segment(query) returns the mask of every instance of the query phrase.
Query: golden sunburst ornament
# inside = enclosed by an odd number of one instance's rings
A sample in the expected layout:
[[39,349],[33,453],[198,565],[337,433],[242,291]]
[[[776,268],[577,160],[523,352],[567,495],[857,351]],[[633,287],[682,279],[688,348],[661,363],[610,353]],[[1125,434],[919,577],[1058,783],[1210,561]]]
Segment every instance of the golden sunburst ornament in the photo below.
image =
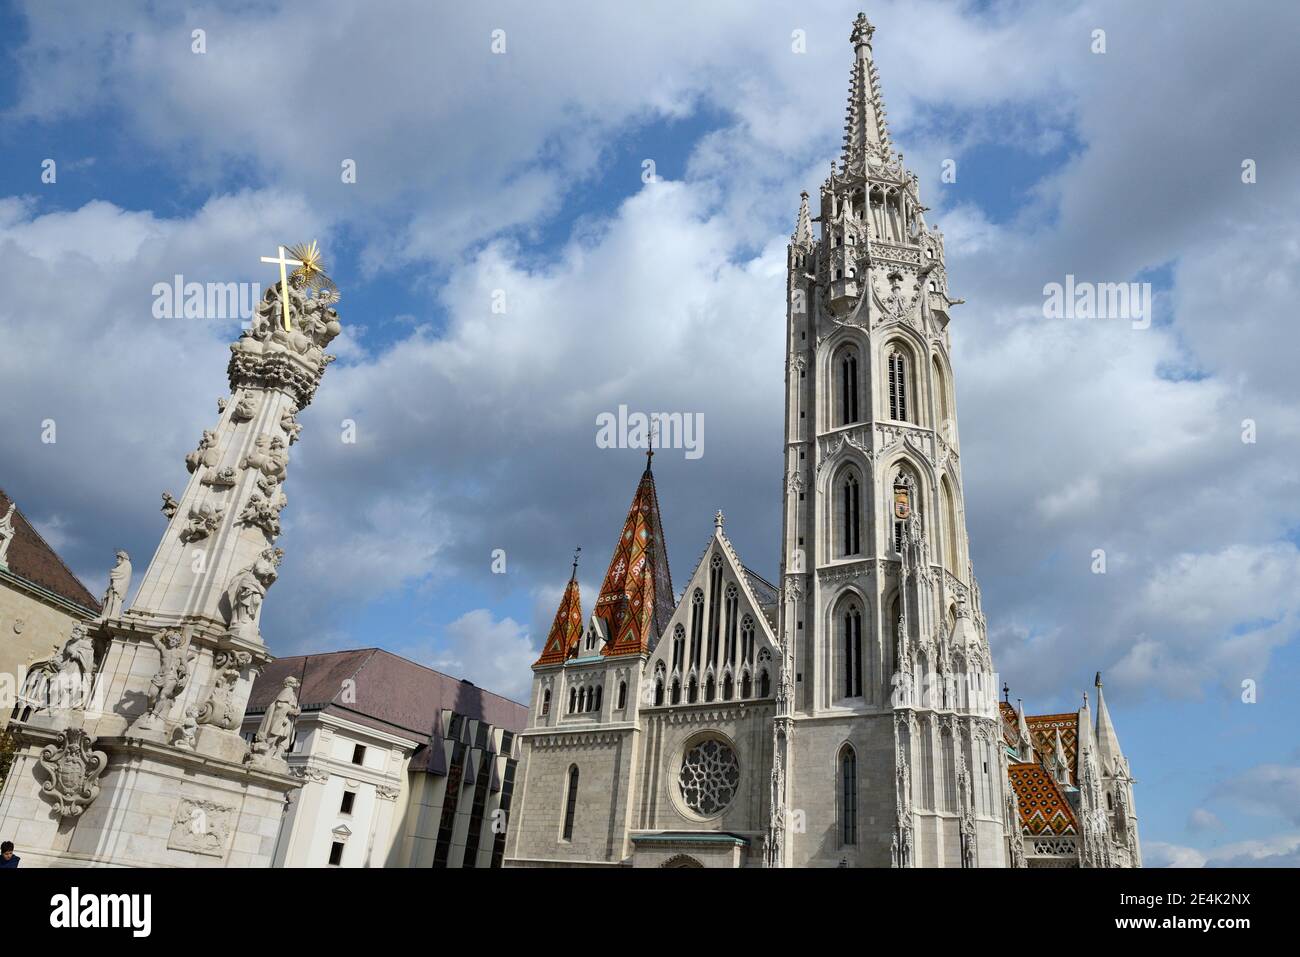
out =
[[309,243],[296,245],[288,249],[288,255],[300,263],[290,275],[290,280],[296,288],[305,288],[315,294],[325,291],[331,304],[337,302],[340,297],[336,284],[325,272],[325,264],[318,248],[318,243],[314,240]]

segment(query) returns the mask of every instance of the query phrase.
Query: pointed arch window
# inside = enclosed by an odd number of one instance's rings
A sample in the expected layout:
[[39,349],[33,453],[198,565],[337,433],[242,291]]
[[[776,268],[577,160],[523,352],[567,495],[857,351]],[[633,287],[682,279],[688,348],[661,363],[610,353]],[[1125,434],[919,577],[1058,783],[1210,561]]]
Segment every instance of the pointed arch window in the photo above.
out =
[[706,677],[705,688],[705,702],[711,702],[715,699],[716,685],[714,676],[710,674]]
[[680,703],[681,699],[681,686],[680,679],[674,677],[671,687],[671,703],[675,705]]
[[718,663],[719,641],[719,630],[722,593],[722,560],[720,555],[716,553],[712,555],[710,573],[708,624],[707,657],[708,663],[716,667]]
[[688,689],[688,703],[696,703],[698,699],[698,679],[693,675],[689,680]]
[[958,517],[951,486],[946,476],[939,482],[943,509],[944,535],[943,564],[952,574],[957,575],[960,562],[959,552]]
[[691,621],[691,634],[690,657],[692,665],[698,667],[700,663],[701,643],[703,629],[704,595],[702,589],[696,588],[692,596]]
[[570,714],[575,713],[577,709],[577,689],[571,687],[570,692],[569,706],[568,710]]
[[679,623],[675,626],[673,637],[672,654],[672,664],[674,670],[680,670],[684,667],[685,653],[685,630],[683,624]]
[[861,546],[860,536],[861,516],[861,489],[856,473],[848,469],[839,481],[838,496],[838,507],[840,522],[840,557],[848,557],[860,554]]
[[602,692],[602,686],[598,685],[595,689],[592,697],[589,703],[589,710],[598,712],[601,706]]
[[766,699],[770,694],[770,680],[768,670],[765,668],[761,670],[759,680],[759,696]]
[[741,687],[741,698],[746,699],[750,698],[752,694],[752,685],[751,676],[747,670],[742,674]]
[[587,689],[584,687],[579,689],[578,696],[578,711],[581,712],[588,710],[586,706],[587,696]]
[[724,638],[724,660],[727,664],[734,665],[736,653],[737,633],[738,591],[735,583],[729,583],[726,590]]
[[562,836],[564,841],[572,841],[573,834],[579,776],[579,771],[576,765],[572,765],[569,769]]
[[887,362],[888,372],[889,406],[891,419],[898,421],[909,421],[909,402],[910,378],[907,356],[899,349],[893,349],[889,354]]
[[851,347],[843,349],[837,360],[838,391],[837,400],[837,425],[846,425],[859,421],[859,367],[857,350]]
[[551,701],[551,693],[550,689],[545,689],[543,695],[542,702],[541,715],[545,716],[549,714]]
[[627,698],[627,685],[625,681],[621,681],[619,685],[617,701],[617,709],[621,711],[626,708]]
[[723,684],[723,701],[731,701],[734,693],[734,681],[729,671],[724,677]]
[[846,744],[840,755],[841,825],[841,841],[843,845],[851,846],[856,844],[857,824],[857,789],[856,756],[852,748]]
[[750,615],[746,614],[741,622],[742,661],[750,664],[753,660],[755,644],[754,641],[754,622]]
[[845,609],[841,617],[841,632],[843,667],[842,683],[844,698],[862,697],[862,617],[860,609],[855,603],[851,603]]

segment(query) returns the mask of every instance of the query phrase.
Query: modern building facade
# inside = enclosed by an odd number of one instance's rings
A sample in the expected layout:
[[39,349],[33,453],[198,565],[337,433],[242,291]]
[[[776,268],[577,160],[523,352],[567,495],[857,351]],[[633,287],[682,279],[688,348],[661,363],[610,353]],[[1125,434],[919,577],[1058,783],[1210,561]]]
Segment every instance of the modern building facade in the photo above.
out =
[[250,741],[266,709],[288,677],[298,679],[300,709],[293,742],[285,757],[291,770],[304,784],[291,795],[276,846],[274,866],[409,867],[494,867],[502,864],[516,769],[516,736],[526,722],[526,707],[378,648],[279,658],[258,678],[250,698],[243,731]]

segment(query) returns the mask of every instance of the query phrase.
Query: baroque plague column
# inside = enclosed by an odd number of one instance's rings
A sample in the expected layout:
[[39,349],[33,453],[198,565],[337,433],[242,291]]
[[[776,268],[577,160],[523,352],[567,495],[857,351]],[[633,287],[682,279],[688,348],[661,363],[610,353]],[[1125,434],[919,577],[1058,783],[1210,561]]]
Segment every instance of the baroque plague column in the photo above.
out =
[[25,720],[10,723],[21,746],[0,797],[0,832],[23,848],[24,864],[178,866],[270,866],[286,793],[299,785],[281,756],[290,743],[297,710],[296,681],[289,679],[250,745],[239,733],[253,679],[271,659],[259,628],[262,606],[283,554],[276,546],[291,447],[299,438],[298,412],[311,402],[326,366],[334,359],[323,350],[340,331],[334,286],[324,275],[313,245],[295,250],[301,261],[283,289],[277,282],[258,305],[251,327],[232,345],[228,373],[231,395],[218,399],[218,419],[184,460],[191,476],[179,501],[164,492],[165,531],[129,611],[120,612],[127,585],[114,581],[116,598],[87,632],[94,649],[94,668],[80,687],[48,688],[41,701],[27,694]]

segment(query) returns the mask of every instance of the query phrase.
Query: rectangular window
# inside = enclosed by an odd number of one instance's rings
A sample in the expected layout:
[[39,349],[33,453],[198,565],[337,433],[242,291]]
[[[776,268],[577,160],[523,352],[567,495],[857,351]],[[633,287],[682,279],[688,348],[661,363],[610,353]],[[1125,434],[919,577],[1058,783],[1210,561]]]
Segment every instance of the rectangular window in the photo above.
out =
[[345,843],[338,841],[334,841],[331,847],[328,864],[331,866],[340,866]]
[[352,757],[352,763],[355,765],[364,765],[366,749],[364,745],[357,744],[355,745]]
[[348,815],[352,814],[355,801],[356,793],[351,791],[344,791],[340,808],[340,813]]

